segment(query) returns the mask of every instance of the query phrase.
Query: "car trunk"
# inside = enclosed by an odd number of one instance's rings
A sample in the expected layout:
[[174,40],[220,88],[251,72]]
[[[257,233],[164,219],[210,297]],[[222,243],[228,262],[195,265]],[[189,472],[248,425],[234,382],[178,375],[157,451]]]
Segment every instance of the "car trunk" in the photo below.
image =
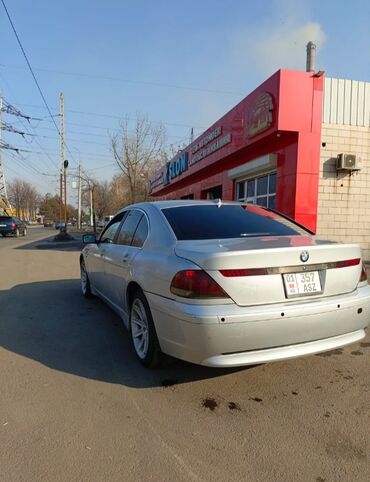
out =
[[12,222],[13,224],[13,219],[11,217],[5,216],[0,216],[0,227],[6,227],[11,226]]
[[[267,236],[234,239],[189,241],[179,241],[175,248],[176,255],[193,262],[208,273],[238,305],[245,306],[312,299],[352,292],[356,289],[361,273],[361,252],[359,246],[348,244],[338,244],[311,236]],[[303,251],[310,257],[305,262],[301,260]]]

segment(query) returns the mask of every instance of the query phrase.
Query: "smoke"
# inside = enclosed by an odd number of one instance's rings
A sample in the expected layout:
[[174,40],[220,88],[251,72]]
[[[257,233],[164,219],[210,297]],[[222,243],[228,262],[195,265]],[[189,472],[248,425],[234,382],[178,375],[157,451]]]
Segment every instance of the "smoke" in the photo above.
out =
[[[199,125],[208,125],[213,122],[266,79],[280,68],[299,70],[306,70],[306,43],[311,40],[316,43],[318,50],[318,68],[320,68],[320,48],[324,45],[326,38],[322,25],[313,19],[310,9],[310,2],[306,0],[276,0],[271,3],[269,16],[263,19],[248,18],[244,27],[233,30],[225,40],[225,48],[219,58],[219,62],[209,66],[208,71],[208,84],[210,88],[223,88],[241,93],[235,97],[222,95],[218,96],[189,96],[189,104],[194,103]],[[248,12],[248,2],[246,2],[246,12]],[[242,11],[241,16],[246,14]]]
[[309,3],[303,0],[294,1],[290,0],[278,0],[270,18],[264,23],[251,29],[250,28],[236,32],[231,40],[230,50],[234,65],[239,58],[239,70],[244,70],[247,66],[243,59],[248,60],[249,67],[252,66],[256,73],[265,78],[280,68],[305,70],[305,47],[308,41],[313,40],[319,49],[325,42],[326,36],[321,25],[310,18]]

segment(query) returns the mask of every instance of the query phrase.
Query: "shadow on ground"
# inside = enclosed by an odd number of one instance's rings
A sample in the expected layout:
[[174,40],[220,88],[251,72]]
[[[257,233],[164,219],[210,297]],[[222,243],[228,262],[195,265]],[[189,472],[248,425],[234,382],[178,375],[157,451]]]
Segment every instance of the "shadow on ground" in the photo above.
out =
[[156,370],[144,369],[137,360],[133,352],[128,334],[121,321],[100,299],[85,300],[80,293],[79,280],[67,279],[18,285],[10,290],[0,291],[0,347],[39,362],[53,369],[92,379],[139,388],[143,388],[185,383],[224,375],[235,372],[241,369],[213,369],[176,361],[166,367]]
[[83,247],[81,236],[76,236],[73,234],[74,239],[69,241],[55,241],[54,239],[55,235],[41,240],[33,241],[15,248],[21,250],[42,250],[65,251],[81,251]]

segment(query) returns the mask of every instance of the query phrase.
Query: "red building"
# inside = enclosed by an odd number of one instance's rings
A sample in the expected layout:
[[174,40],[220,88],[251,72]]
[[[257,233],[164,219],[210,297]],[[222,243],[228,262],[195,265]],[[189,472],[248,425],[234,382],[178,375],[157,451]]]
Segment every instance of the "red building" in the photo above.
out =
[[151,182],[151,196],[163,199],[208,199],[217,198],[246,201],[274,208],[285,213],[316,232],[320,159],[322,114],[323,78],[310,72],[279,70],[214,124],[155,175]]

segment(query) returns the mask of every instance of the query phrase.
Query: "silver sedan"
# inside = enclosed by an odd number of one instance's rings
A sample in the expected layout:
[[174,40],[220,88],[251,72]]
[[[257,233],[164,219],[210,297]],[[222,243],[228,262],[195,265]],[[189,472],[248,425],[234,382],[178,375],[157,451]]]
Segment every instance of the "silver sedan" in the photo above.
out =
[[342,244],[320,239],[295,222],[273,211],[254,205],[214,201],[159,201],[132,205],[118,212],[104,229],[98,240],[90,234],[84,236],[85,246],[80,257],[81,285],[84,296],[98,295],[117,312],[128,329],[136,355],[145,366],[157,366],[165,354],[194,363],[216,367],[231,367],[275,361],[329,350],[355,342],[363,338],[370,319],[370,289],[362,263],[360,246],[353,244]]

